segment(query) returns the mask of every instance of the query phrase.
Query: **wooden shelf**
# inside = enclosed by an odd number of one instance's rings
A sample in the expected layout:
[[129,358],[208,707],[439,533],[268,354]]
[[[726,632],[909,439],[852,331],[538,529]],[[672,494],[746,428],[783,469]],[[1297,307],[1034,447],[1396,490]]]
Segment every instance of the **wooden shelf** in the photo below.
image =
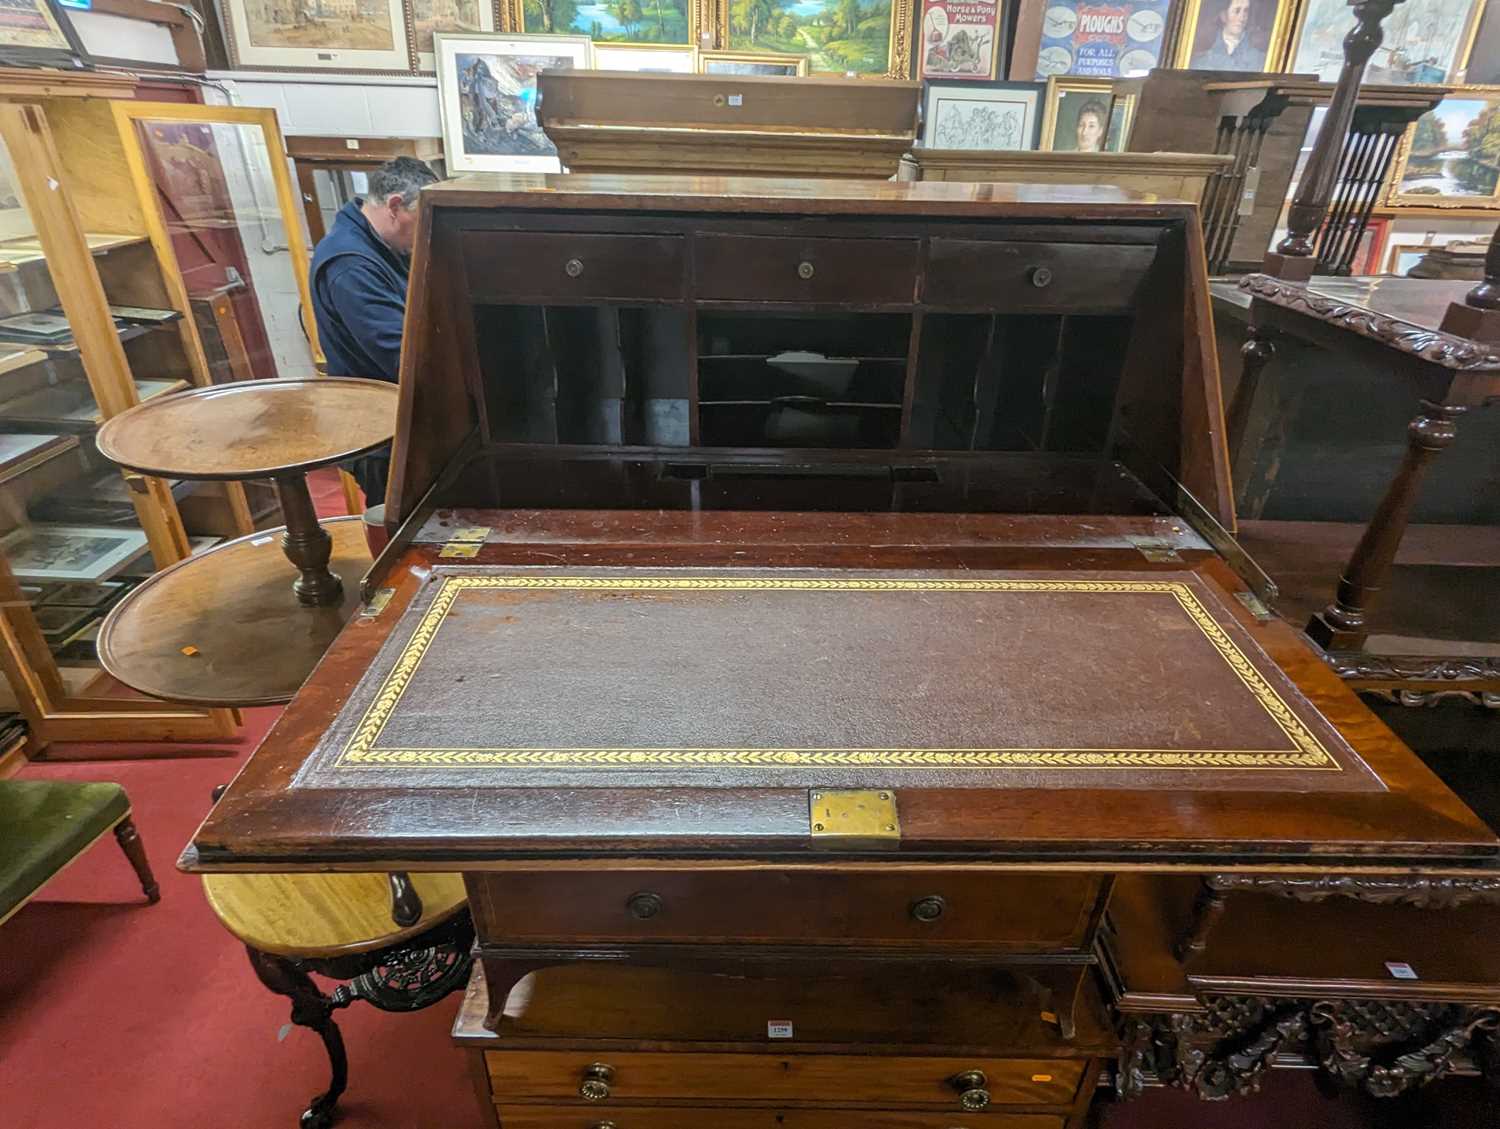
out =
[[[25,265],[36,262],[45,262],[46,257],[39,238],[34,238],[0,241],[0,272],[14,271]],[[85,233],[85,241],[92,255],[100,255],[119,248],[146,243],[149,237],[145,234],[123,234]]]

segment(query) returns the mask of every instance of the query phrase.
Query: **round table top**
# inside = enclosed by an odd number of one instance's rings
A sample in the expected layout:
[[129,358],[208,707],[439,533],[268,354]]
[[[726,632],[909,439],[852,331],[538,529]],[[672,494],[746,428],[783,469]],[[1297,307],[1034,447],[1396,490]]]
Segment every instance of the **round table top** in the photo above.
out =
[[298,572],[284,554],[280,527],[233,540],[178,563],[150,577],[115,606],[102,624],[97,644],[100,665],[113,677],[143,694],[169,701],[212,706],[256,706],[290,701],[357,607],[361,581],[371,562],[360,517],[346,517],[322,522],[334,541],[329,568],[344,581],[341,603],[312,608],[299,603],[291,588]]
[[376,950],[419,935],[466,907],[466,893],[462,875],[445,873],[413,873],[409,877],[424,907],[419,922],[403,929],[392,921],[388,877],[382,873],[344,873],[246,874],[217,873],[202,876],[208,902],[229,932],[257,950],[292,957],[335,957]]
[[389,442],[395,430],[399,386],[385,381],[337,377],[248,381],[196,388],[148,400],[108,420],[97,433],[98,450],[114,463],[150,476],[198,480],[265,478],[301,472],[354,457]]

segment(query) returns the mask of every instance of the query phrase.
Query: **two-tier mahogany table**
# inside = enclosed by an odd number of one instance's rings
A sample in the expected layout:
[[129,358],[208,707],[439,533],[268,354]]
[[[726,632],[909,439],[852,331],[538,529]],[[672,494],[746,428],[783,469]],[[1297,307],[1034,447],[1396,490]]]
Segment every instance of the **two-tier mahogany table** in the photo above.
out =
[[[1218,555],[1235,524],[1201,237],[1194,206],[1100,188],[585,176],[470,177],[424,190],[412,275],[388,513],[393,536],[363,586],[379,602],[351,620],[184,852],[188,870],[462,870],[482,967],[458,1033],[483,1066],[482,1099],[508,1128],[706,1124],[905,1127],[1079,1127],[1114,1025],[1154,1002],[1127,979],[1139,956],[1178,967],[1246,936],[1212,928],[1234,877],[1370,878],[1410,891],[1439,879],[1481,898],[1500,844]],[[1259,949],[1233,948],[1240,983],[1311,960],[1359,962],[1395,926],[1378,913],[1331,952],[1306,953],[1292,930],[1267,931]],[[1134,876],[1166,876],[1209,891],[1200,920],[1157,929],[1149,887],[1117,915],[1116,894]],[[1184,1023],[1212,1009],[1212,989],[1184,989],[1155,1001]],[[612,979],[637,1011],[591,1013]],[[764,992],[708,980],[707,996],[676,976],[763,979]],[[933,1040],[892,1035],[891,1015],[904,1009]],[[996,1022],[974,1024],[963,994],[978,991]],[[1467,1054],[1484,1035],[1477,1026],[1451,1038]],[[664,1003],[720,998],[723,1013]]]
[[146,402],[106,423],[97,436],[100,453],[120,465],[147,475],[195,480],[273,479],[287,526],[242,537],[172,566],[150,578],[113,609],[100,631],[99,652],[102,666],[120,681],[148,695],[176,701],[244,707],[288,701],[357,607],[359,580],[371,561],[359,517],[318,522],[305,477],[307,471],[363,454],[387,442],[394,431],[396,389],[386,382],[337,378],[248,382],[195,389]]

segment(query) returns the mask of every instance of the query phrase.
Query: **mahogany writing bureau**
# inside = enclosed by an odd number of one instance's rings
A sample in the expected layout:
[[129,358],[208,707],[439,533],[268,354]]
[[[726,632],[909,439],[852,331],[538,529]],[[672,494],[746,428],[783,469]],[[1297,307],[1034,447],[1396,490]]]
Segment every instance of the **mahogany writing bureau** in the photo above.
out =
[[[570,176],[467,178],[425,190],[412,275],[388,516],[395,534],[367,580],[369,599],[195,836],[186,861],[193,869],[463,870],[488,990],[487,1023],[501,1039],[509,989],[531,971],[582,962],[689,971],[920,978],[932,969],[1002,970],[1038,987],[1058,1039],[1072,1039],[1117,875],[1424,870],[1463,876],[1490,865],[1497,841],[1351,694],[1294,631],[1271,618],[1211,546],[1233,522],[1202,245],[1192,204],[1146,202],[1115,190],[1001,185]],[[978,1086],[936,1083],[957,1110]],[[581,1102],[602,1093],[584,1058]]]

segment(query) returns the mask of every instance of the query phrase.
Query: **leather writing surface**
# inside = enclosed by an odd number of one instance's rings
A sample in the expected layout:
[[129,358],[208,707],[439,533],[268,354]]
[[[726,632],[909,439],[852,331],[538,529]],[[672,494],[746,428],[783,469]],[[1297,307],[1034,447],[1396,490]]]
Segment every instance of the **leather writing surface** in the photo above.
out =
[[1156,787],[1175,779],[1215,789],[1377,791],[1383,785],[1239,626],[1209,586],[1193,573],[925,572],[494,568],[435,569],[299,776],[299,786],[350,784],[421,768],[428,783],[506,786],[945,787]]

